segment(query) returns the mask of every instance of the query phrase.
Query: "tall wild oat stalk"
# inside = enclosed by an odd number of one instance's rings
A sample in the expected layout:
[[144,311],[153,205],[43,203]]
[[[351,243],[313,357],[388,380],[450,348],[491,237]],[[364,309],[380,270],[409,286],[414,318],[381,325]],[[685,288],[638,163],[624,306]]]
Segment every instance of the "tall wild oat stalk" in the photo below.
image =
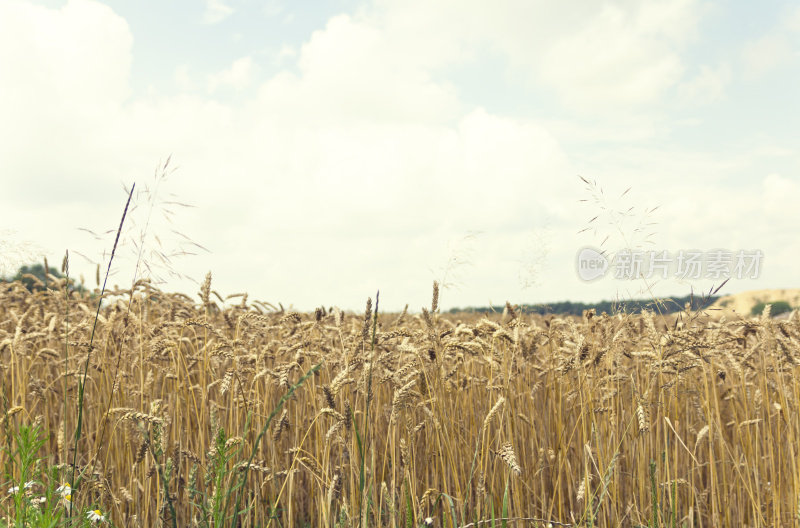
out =
[[[97,307],[90,337],[87,356],[78,388],[78,404],[77,402],[78,414],[74,440],[74,450],[70,483],[73,488],[77,488],[79,484],[75,482],[75,474],[77,459],[78,447],[78,443],[81,437],[82,429],[84,399],[86,379],[93,349],[94,338],[101,307],[103,296],[105,292],[108,277],[114,257],[119,239],[133,192],[135,188],[135,184],[133,184],[125,206],[111,253],[104,281],[97,302]],[[65,287],[68,289],[68,282]]]

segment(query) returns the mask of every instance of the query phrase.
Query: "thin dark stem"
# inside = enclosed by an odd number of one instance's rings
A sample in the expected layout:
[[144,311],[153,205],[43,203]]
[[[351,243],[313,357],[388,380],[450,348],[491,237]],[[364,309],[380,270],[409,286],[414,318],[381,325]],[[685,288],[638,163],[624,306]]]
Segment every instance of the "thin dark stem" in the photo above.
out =
[[77,457],[78,445],[81,436],[82,428],[83,409],[85,384],[93,348],[93,341],[95,334],[103,297],[114,256],[135,187],[135,182],[131,188],[116,235],[100,295],[98,300],[96,314],[89,343],[87,357],[84,367],[82,378],[79,382],[78,409],[78,416],[75,435],[74,448],[72,467],[72,472],[70,481],[73,488],[77,488],[75,481],[75,474]]
[[[66,305],[65,309],[66,313],[65,318],[65,349],[64,372],[64,439],[66,440],[67,436],[67,422],[66,418],[67,412],[67,406],[68,360],[69,356],[68,352],[69,340],[68,330],[69,332],[69,254],[67,249],[64,260],[65,284],[65,295]],[[70,500],[68,510],[68,515],[71,515],[72,504]],[[68,451],[63,453],[65,462],[68,459]],[[66,441],[64,448],[66,449]],[[74,480],[74,471],[73,478]]]

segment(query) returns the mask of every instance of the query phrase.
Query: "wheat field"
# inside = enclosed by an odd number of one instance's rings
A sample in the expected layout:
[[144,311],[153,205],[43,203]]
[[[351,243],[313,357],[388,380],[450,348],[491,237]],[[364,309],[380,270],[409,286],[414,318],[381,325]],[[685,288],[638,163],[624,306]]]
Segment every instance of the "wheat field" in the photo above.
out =
[[[439,314],[436,286],[431,305],[419,313],[382,313],[369,302],[361,315],[320,308],[314,313],[293,313],[237,295],[225,297],[212,290],[210,274],[196,298],[163,292],[143,281],[130,290],[108,292],[92,338],[99,293],[67,291],[64,279],[53,277],[45,289],[31,293],[17,282],[0,290],[0,366],[2,377],[5,482],[13,483],[23,469],[14,463],[14,432],[25,424],[41,425],[44,443],[37,451],[42,467],[51,468],[36,485],[49,489],[70,481],[73,507],[97,509],[114,526],[328,526],[797,526],[800,505],[799,318],[774,322],[767,313],[751,320],[717,321],[686,311],[675,316],[586,313],[583,318],[525,315],[508,304],[503,314]],[[87,365],[81,436],[75,447],[79,382]],[[12,519],[20,506],[9,493],[3,497],[3,513]]]

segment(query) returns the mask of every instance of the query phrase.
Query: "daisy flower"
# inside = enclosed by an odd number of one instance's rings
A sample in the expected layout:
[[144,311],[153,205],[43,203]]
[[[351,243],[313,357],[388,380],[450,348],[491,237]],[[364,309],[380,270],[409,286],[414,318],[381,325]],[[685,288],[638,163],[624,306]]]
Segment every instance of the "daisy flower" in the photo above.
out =
[[100,510],[95,510],[87,512],[87,517],[90,521],[95,522],[104,522],[105,518],[102,514]]
[[71,495],[67,494],[68,495],[63,495],[60,500],[61,505],[62,505],[66,508],[68,508],[70,512],[71,510],[71,505],[72,507],[71,499]]
[[56,493],[58,493],[61,497],[60,501],[62,505],[69,508],[71,505],[71,494],[72,490],[70,484],[64,483],[56,489]]
[[[19,486],[13,486],[8,489],[8,494],[13,495],[19,492],[20,490]],[[23,488],[24,490],[28,490],[33,487],[34,483],[33,481],[29,481],[24,483]]]
[[65,483],[56,489],[56,492],[60,494],[62,497],[66,497],[71,495],[71,488],[70,484],[66,483]]

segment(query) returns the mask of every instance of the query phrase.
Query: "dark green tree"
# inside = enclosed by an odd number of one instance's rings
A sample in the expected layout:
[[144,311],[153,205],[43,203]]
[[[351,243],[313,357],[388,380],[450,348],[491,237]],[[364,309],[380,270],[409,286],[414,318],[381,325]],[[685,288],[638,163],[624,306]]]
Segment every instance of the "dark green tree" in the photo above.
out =
[[768,303],[760,302],[755,305],[751,310],[751,315],[757,316],[761,315],[767,303],[772,305],[770,315],[775,316],[786,312],[790,312],[793,308],[788,302],[784,301],[774,301],[776,302]]
[[[52,282],[50,278],[45,275],[45,268],[43,264],[37,263],[38,264],[26,265],[21,266],[13,277],[9,278],[3,278],[1,282],[10,282],[19,281],[31,292],[44,290],[43,289]],[[64,276],[60,271],[53,267],[49,267],[48,274],[60,278],[64,278]],[[69,282],[71,287],[80,291],[85,290],[82,284],[77,284],[71,278]]]

